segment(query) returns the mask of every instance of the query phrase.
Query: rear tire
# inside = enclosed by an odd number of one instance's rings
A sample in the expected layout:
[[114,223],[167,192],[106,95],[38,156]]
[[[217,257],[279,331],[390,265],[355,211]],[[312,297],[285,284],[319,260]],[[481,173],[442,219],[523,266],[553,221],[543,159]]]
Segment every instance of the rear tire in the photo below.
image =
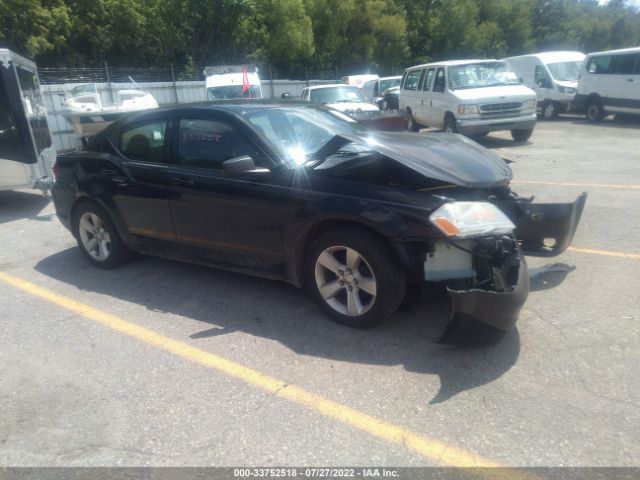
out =
[[595,98],[588,101],[586,108],[586,116],[587,120],[593,123],[596,123],[601,121],[605,118],[606,114],[600,100]]
[[72,226],[74,234],[77,240],[79,249],[91,264],[101,269],[111,269],[123,264],[130,260],[133,253],[125,246],[107,212],[97,204],[91,203],[82,203],[74,213]]
[[533,131],[533,129],[528,129],[524,130],[511,130],[511,134],[514,141],[519,142],[524,142],[528,140],[532,135]]
[[357,227],[345,227],[340,229],[330,230],[315,239],[311,245],[305,261],[305,283],[308,290],[323,311],[333,320],[349,327],[362,328],[372,327],[384,321],[393,315],[404,298],[406,286],[406,273],[395,254],[381,237]]

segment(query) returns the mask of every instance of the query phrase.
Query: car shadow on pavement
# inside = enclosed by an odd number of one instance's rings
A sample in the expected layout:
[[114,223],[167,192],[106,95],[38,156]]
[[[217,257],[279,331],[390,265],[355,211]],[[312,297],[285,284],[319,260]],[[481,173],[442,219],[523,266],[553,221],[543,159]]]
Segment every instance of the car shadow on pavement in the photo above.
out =
[[530,284],[530,291],[534,291],[547,290],[559,286],[567,277],[570,273],[576,270],[575,266],[562,263],[555,263],[553,264],[548,264],[541,267],[531,268],[529,270]]
[[[497,343],[485,344],[471,341],[461,345],[447,345],[437,343],[449,318],[449,298],[445,293],[430,292],[419,306],[401,308],[391,320],[373,329],[356,330],[329,321],[302,291],[288,284],[156,258],[143,258],[116,270],[100,270],[91,266],[76,248],[70,248],[43,259],[35,266],[38,272],[88,292],[93,292],[142,306],[153,312],[162,312],[202,322],[205,327],[186,333],[188,341],[206,349],[208,338],[239,332],[279,342],[298,354],[344,362],[388,366],[402,365],[407,371],[440,376],[440,390],[429,403],[443,402],[463,391],[487,384],[499,378],[515,364],[520,351],[520,341],[517,329],[508,332]],[[152,317],[152,322],[158,321],[158,331],[171,318],[166,316]],[[193,325],[186,322],[186,329]]]
[[572,123],[576,125],[581,125],[593,127],[604,127],[620,129],[633,129],[637,130],[640,126],[640,116],[626,115],[621,115],[620,114],[613,116],[609,116],[600,122],[594,123],[589,121],[585,118],[572,118],[573,122]]
[[0,191],[0,224],[2,224],[25,218],[42,221],[49,221],[53,219],[53,215],[38,215],[46,207],[49,202],[40,192]]

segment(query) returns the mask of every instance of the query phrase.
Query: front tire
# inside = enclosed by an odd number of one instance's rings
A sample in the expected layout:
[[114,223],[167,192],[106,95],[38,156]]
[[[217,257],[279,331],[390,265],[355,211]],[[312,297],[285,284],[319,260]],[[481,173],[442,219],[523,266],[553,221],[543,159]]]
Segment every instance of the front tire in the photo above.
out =
[[559,106],[556,102],[548,101],[543,105],[542,110],[542,115],[545,120],[555,120],[558,116],[560,112]]
[[456,122],[455,118],[451,115],[450,114],[445,117],[444,124],[444,131],[447,133],[457,133],[458,131]]
[[334,321],[354,328],[370,328],[382,322],[394,314],[404,297],[406,286],[406,274],[395,254],[381,238],[357,227],[348,227],[340,229],[331,230],[323,234],[313,242],[306,257],[305,274],[305,284],[322,310]]
[[131,251],[125,246],[107,212],[101,207],[92,203],[83,203],[74,214],[73,226],[79,249],[91,264],[99,268],[108,269],[114,268],[124,263],[130,259]]
[[524,142],[528,140],[532,135],[533,131],[533,129],[528,129],[524,130],[511,130],[511,134],[514,141],[519,142]]

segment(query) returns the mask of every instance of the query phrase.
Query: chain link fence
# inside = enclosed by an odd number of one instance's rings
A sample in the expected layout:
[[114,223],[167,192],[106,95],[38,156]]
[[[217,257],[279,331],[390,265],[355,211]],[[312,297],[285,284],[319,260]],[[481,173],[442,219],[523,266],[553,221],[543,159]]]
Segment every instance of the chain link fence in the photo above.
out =
[[[205,66],[195,67],[174,67],[172,64],[166,67],[112,67],[106,61],[102,67],[79,68],[67,67],[63,68],[53,67],[40,67],[38,70],[41,84],[92,83],[127,83],[133,81],[138,83],[159,82],[205,81]],[[261,65],[257,65],[259,75],[263,82],[271,80],[283,80],[292,78],[305,81],[320,80],[334,80],[340,78],[338,70],[316,70],[308,69],[298,71],[297,75],[289,76],[280,75],[276,69],[269,65]]]

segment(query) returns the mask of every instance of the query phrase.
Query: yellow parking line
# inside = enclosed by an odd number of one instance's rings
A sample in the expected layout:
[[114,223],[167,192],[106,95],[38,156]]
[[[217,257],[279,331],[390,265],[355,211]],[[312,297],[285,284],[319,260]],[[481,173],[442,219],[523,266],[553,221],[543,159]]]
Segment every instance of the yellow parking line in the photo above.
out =
[[[499,464],[476,454],[438,440],[424,436],[341,404],[250,368],[168,337],[72,299],[55,293],[28,281],[0,272],[0,281],[107,327],[200,365],[237,379],[317,412],[321,414],[391,443],[402,445],[427,458],[436,464],[457,467],[501,467]],[[495,478],[532,478],[523,474],[505,469],[476,472],[480,475]]]
[[590,249],[574,247],[568,247],[567,250],[578,253],[595,254],[595,255],[610,256],[614,257],[627,258],[636,260],[640,260],[640,254],[627,253],[604,250],[594,249]]
[[532,180],[533,181],[523,180],[514,180],[510,183],[515,184],[549,185],[560,186],[565,186],[588,187],[600,188],[623,189],[640,189],[640,185],[611,184],[580,183],[564,182],[538,181]]

